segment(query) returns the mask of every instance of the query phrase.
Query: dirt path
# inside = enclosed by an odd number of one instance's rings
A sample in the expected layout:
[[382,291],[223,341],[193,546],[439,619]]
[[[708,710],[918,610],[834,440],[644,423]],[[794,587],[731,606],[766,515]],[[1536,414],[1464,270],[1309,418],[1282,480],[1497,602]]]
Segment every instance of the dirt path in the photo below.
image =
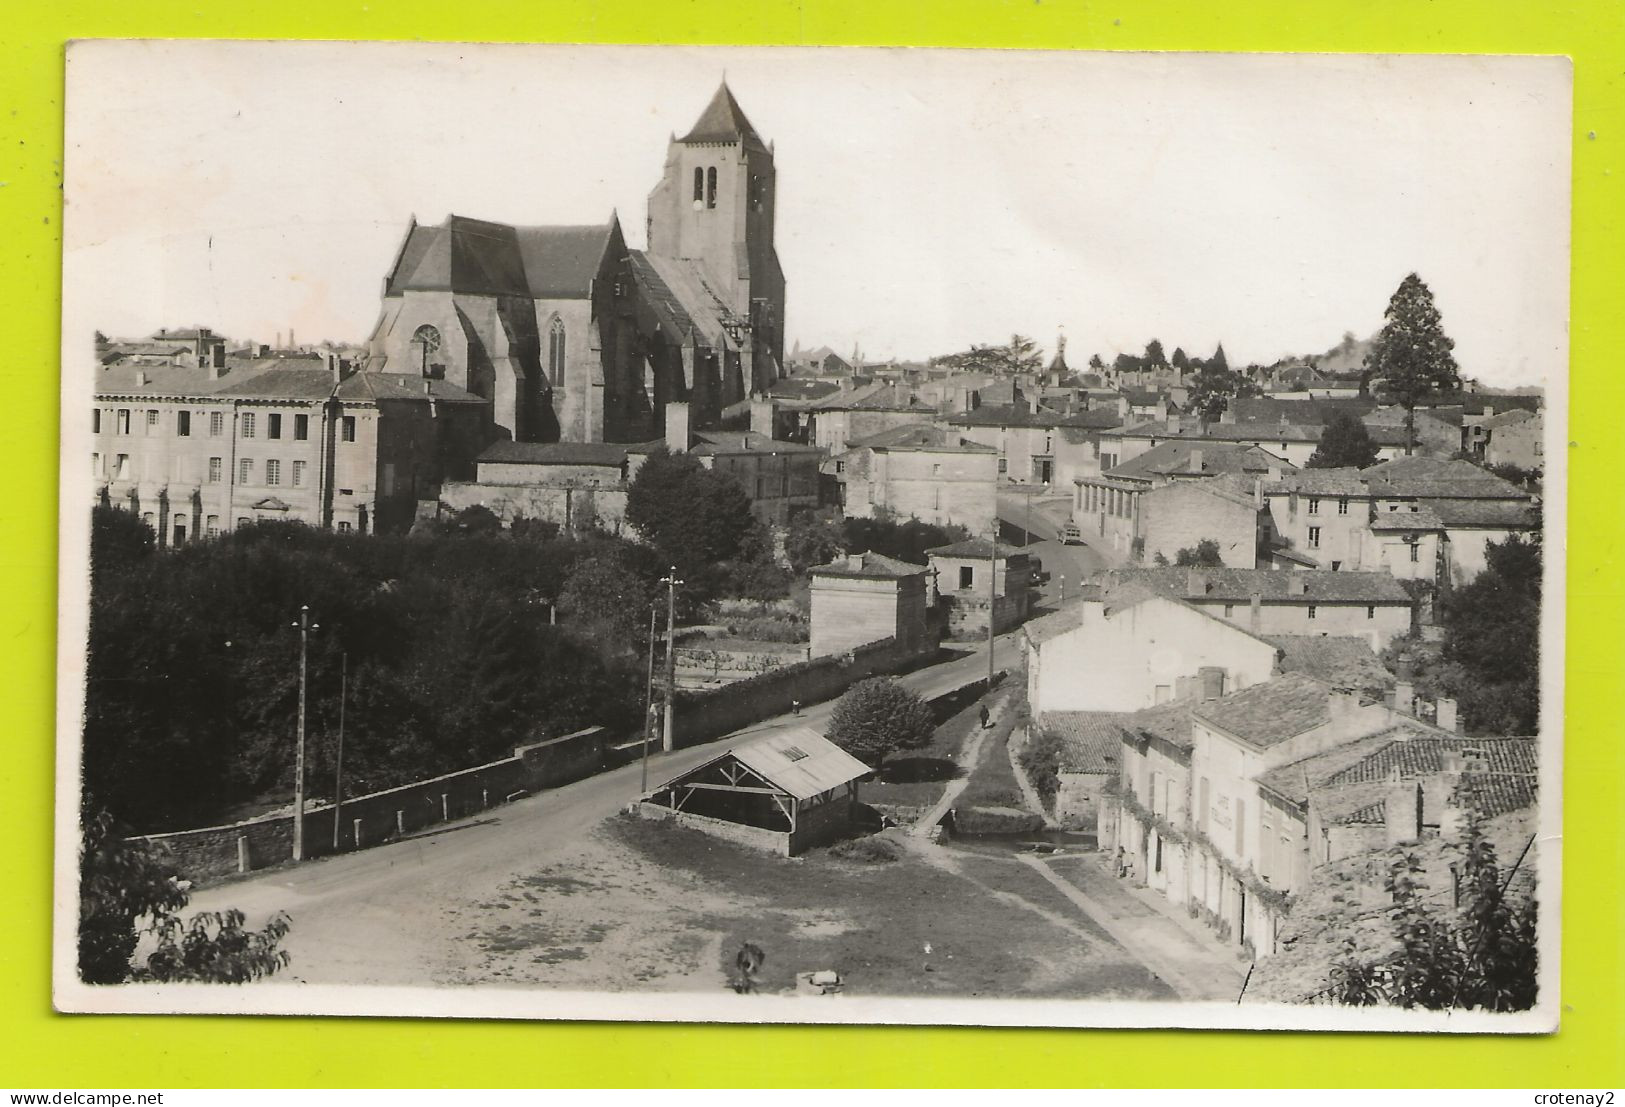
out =
[[919,837],[926,837],[939,825],[960,795],[968,786],[982,760],[984,747],[989,737],[996,732],[997,726],[1010,704],[1013,693],[1007,690],[990,710],[988,726],[979,728],[973,733],[956,758],[956,762],[964,771],[960,776],[949,782],[942,796],[909,829],[910,834]]

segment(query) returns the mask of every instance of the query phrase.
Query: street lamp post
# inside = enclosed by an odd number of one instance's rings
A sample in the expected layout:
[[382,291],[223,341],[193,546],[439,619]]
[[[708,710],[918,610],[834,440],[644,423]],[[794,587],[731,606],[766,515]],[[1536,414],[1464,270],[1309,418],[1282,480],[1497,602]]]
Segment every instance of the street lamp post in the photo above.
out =
[[640,795],[647,793],[647,778],[648,752],[654,716],[653,687],[657,608],[651,603],[650,610],[645,707],[642,729],[643,735]]
[[663,731],[663,750],[670,753],[674,748],[675,653],[675,589],[685,583],[677,577],[675,566],[671,566],[667,575],[658,582],[668,587],[668,598],[666,645],[666,674],[665,709]]
[[996,521],[992,531],[990,550],[989,585],[988,647],[988,666],[987,691],[992,692],[995,678],[995,658],[996,597],[998,530],[998,526]]
[[339,705],[337,745],[335,765],[334,815],[332,848],[335,854],[339,851],[341,838],[343,787],[343,769],[345,702],[347,695],[347,652],[341,655],[341,689]]
[[291,624],[300,630],[300,654],[294,808],[292,851],[293,861],[304,860],[305,767],[306,751],[307,658],[309,632],[319,629],[319,624],[311,623],[308,605],[301,605],[299,622]]

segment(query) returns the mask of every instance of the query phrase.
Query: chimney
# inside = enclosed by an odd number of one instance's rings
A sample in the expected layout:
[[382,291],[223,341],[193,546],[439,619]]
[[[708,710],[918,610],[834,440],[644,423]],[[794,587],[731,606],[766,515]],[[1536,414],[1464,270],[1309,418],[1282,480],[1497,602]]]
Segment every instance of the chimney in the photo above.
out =
[[1249,602],[1249,628],[1255,635],[1261,631],[1262,615],[1261,609],[1262,605],[1262,594],[1261,589],[1255,586],[1250,593]]
[[1436,724],[1439,728],[1453,732],[1458,732],[1458,708],[1457,701],[1452,698],[1440,698],[1436,705]]
[[148,382],[148,374],[143,370],[138,370],[135,376],[135,382],[137,386],[145,386]]
[[1421,783],[1390,780],[1384,794],[1384,818],[1387,841],[1391,845],[1420,840],[1423,821],[1423,794]]
[[1415,708],[1415,694],[1413,682],[1407,680],[1401,680],[1396,682],[1394,694],[1394,709],[1397,713],[1408,716],[1413,716]]
[[1254,484],[1254,501],[1255,509],[1263,509],[1265,505],[1265,498],[1263,488],[1263,479],[1255,477]]
[[1189,467],[1192,472],[1200,474],[1203,470],[1203,451],[1200,449],[1194,449],[1190,452],[1189,459]]
[[1192,566],[1188,569],[1187,580],[1187,595],[1192,596],[1201,596],[1206,595],[1209,589],[1209,583],[1207,575],[1201,568]]
[[1307,595],[1307,578],[1302,572],[1294,572],[1289,575],[1288,584],[1289,595],[1303,597]]
[[259,347],[258,356],[262,358],[268,357],[270,353],[270,347],[262,343]]
[[1221,698],[1225,695],[1226,672],[1222,667],[1214,666],[1205,666],[1198,669],[1199,693],[1199,698],[1204,701]]
[[683,453],[688,450],[691,442],[690,425],[690,408],[687,402],[668,402],[664,407],[666,433],[665,438],[668,449],[674,453]]
[[224,368],[225,362],[225,346],[223,342],[216,343],[211,346],[211,355],[213,368],[220,369]]
[[851,570],[860,571],[864,568],[864,561],[863,554],[859,553],[855,553],[846,555],[847,568]]
[[290,349],[296,348],[294,331],[291,327],[288,334],[288,345]]
[[770,439],[774,438],[775,408],[771,401],[754,398],[750,402],[749,412],[750,416],[750,430],[765,437]]
[[1272,483],[1281,481],[1282,471],[1278,463],[1273,463],[1268,466],[1266,471],[1268,479]]

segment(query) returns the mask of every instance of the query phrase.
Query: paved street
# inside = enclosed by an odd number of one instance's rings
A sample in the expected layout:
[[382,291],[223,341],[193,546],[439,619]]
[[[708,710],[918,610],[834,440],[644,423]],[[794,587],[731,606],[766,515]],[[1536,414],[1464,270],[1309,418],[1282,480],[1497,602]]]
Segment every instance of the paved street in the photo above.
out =
[[1001,539],[1019,545],[1030,554],[1039,558],[1051,577],[1040,589],[1040,606],[1053,606],[1061,600],[1063,586],[1071,596],[1085,577],[1107,566],[1109,562],[1099,551],[1087,545],[1062,545],[1059,540],[1060,529],[1070,520],[1071,500],[1063,493],[1056,495],[1030,495],[1018,486],[1005,486],[997,496],[997,509],[1001,524]]
[[[282,909],[295,920],[285,945],[293,959],[292,978],[306,981],[405,984],[432,980],[448,954],[447,943],[459,937],[436,929],[441,907],[482,902],[509,880],[529,872],[582,839],[591,829],[634,799],[639,792],[640,766],[636,762],[502,807],[471,820],[440,825],[396,843],[298,866],[288,866],[203,890],[194,897],[190,910],[242,909],[253,924]],[[700,763],[741,740],[795,725],[822,726],[833,707],[833,701],[809,707],[801,716],[770,719],[711,743],[651,757],[649,776],[651,785]],[[986,649],[906,675],[902,681],[925,696],[941,695],[986,674]],[[996,642],[996,661],[1002,667],[1014,663],[1019,645],[1009,633]]]

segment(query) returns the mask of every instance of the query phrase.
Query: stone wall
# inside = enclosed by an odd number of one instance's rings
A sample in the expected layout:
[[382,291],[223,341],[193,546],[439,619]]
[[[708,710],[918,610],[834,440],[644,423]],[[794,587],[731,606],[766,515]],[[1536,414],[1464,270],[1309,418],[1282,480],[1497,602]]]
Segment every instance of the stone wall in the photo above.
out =
[[677,747],[696,745],[768,718],[790,712],[794,703],[811,704],[834,698],[856,681],[872,675],[899,672],[934,655],[938,645],[933,639],[918,647],[889,639],[857,647],[846,653],[818,657],[712,690],[687,695],[679,693],[674,724],[674,739]]
[[441,488],[440,501],[455,512],[479,504],[492,511],[507,525],[517,517],[550,521],[565,530],[567,517],[578,527],[595,526],[613,534],[620,534],[629,529],[625,523],[626,487],[579,487],[570,483],[544,484],[491,484],[475,482],[446,482]]
[[[378,845],[437,822],[468,817],[529,792],[570,782],[599,771],[603,762],[604,731],[597,727],[515,749],[513,757],[343,801],[340,817],[338,852]],[[197,882],[289,861],[292,855],[292,813],[267,816],[234,824],[146,836],[142,839],[168,854],[185,878]],[[303,825],[306,858],[334,854],[332,804],[308,805]]]
[[673,822],[705,833],[720,839],[786,856],[791,855],[791,834],[786,831],[777,831],[675,810],[652,803],[639,802],[630,809],[633,813],[644,819]]
[[736,642],[729,644],[708,644],[702,639],[688,646],[677,647],[675,662],[678,689],[694,690],[725,685],[757,676],[807,659],[810,649],[806,644],[761,642],[754,645]]

